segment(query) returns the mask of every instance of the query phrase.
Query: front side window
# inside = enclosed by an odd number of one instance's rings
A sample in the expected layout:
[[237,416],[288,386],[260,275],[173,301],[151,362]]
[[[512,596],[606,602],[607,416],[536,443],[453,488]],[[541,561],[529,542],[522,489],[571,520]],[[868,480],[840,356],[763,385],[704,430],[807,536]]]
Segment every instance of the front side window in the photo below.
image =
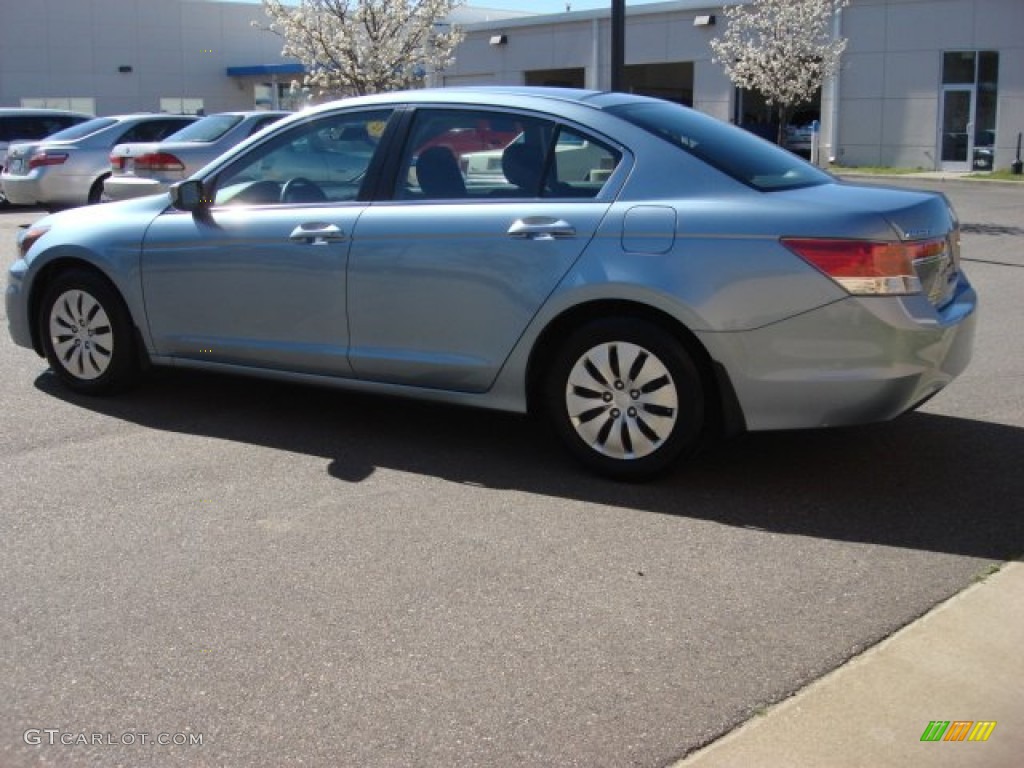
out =
[[357,199],[390,115],[389,109],[363,112],[335,114],[301,124],[250,151],[221,173],[216,181],[215,204],[222,205],[288,204],[349,201]]

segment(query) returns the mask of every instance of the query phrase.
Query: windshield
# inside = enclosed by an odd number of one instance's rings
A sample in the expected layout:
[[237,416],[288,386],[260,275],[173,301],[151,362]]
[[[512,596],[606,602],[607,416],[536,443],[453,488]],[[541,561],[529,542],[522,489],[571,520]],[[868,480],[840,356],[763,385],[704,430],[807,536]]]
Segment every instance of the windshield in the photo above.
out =
[[118,122],[112,118],[95,118],[57,132],[47,137],[48,141],[53,140],[58,141],[79,139],[88,136]]
[[244,119],[242,115],[218,114],[205,117],[166,137],[163,141],[172,142],[182,142],[205,143],[216,141]]
[[635,103],[608,108],[608,111],[648,131],[743,183],[763,191],[772,191],[817,185],[832,182],[832,177],[784,149],[763,140],[744,130],[722,122],[708,115],[667,102],[657,103]]

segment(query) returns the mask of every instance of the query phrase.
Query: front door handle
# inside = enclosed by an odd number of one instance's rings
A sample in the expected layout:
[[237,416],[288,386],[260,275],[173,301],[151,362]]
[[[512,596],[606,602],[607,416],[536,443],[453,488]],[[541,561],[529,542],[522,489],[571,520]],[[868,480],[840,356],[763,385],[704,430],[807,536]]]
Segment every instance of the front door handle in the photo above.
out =
[[320,222],[302,223],[295,228],[289,236],[290,240],[310,245],[323,245],[333,242],[340,242],[346,239],[345,233],[336,225]]
[[529,217],[522,219],[517,219],[509,228],[507,233],[510,237],[539,240],[553,240],[559,238],[568,238],[575,237],[576,231],[574,227],[564,220],[547,217]]

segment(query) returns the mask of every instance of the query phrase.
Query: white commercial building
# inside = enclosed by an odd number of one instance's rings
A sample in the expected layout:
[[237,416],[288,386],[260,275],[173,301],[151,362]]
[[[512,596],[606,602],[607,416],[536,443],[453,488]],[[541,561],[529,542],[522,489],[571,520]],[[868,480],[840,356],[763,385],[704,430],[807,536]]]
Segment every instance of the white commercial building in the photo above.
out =
[[[1018,134],[1024,130],[1024,0],[853,0],[837,20],[836,33],[849,40],[839,76],[824,88],[819,101],[808,106],[820,120],[822,157],[846,165],[878,165],[963,170],[992,164],[1005,169],[1015,159]],[[712,58],[709,42],[726,22],[720,6],[692,0],[627,7],[625,41],[626,89],[679,101],[723,119],[744,124],[759,116],[755,97],[738,93]],[[445,84],[488,83],[559,84],[607,89],[610,82],[610,12],[602,9],[473,25],[458,52],[456,63],[445,75]]]
[[[1009,166],[1015,160],[1019,135],[1024,129],[1024,0],[853,0],[837,20],[835,33],[849,39],[840,74],[801,111],[803,119],[819,118],[821,157],[849,166],[882,165],[951,170]],[[280,58],[281,39],[251,24],[262,17],[260,5],[212,0],[36,0],[30,4],[4,1],[0,11],[0,106],[66,106],[105,114],[139,110],[214,111],[276,105],[289,100],[288,86],[301,72],[300,65]],[[440,84],[554,84],[607,88],[610,81],[610,9],[532,16],[469,7],[453,20],[468,32],[452,68],[430,77]],[[722,118],[752,127],[765,114],[756,94],[738,93],[712,58],[708,43],[725,25],[722,5],[695,0],[626,6],[626,89],[678,101]]]

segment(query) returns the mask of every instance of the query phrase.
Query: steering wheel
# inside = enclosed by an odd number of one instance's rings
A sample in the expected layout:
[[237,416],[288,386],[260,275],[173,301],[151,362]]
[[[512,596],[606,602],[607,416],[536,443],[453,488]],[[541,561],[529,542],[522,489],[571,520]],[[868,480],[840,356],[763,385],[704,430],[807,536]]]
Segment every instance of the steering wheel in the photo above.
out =
[[286,182],[281,189],[280,196],[280,202],[285,203],[296,202],[301,203],[327,201],[327,197],[321,188],[315,183],[304,177],[293,177]]

